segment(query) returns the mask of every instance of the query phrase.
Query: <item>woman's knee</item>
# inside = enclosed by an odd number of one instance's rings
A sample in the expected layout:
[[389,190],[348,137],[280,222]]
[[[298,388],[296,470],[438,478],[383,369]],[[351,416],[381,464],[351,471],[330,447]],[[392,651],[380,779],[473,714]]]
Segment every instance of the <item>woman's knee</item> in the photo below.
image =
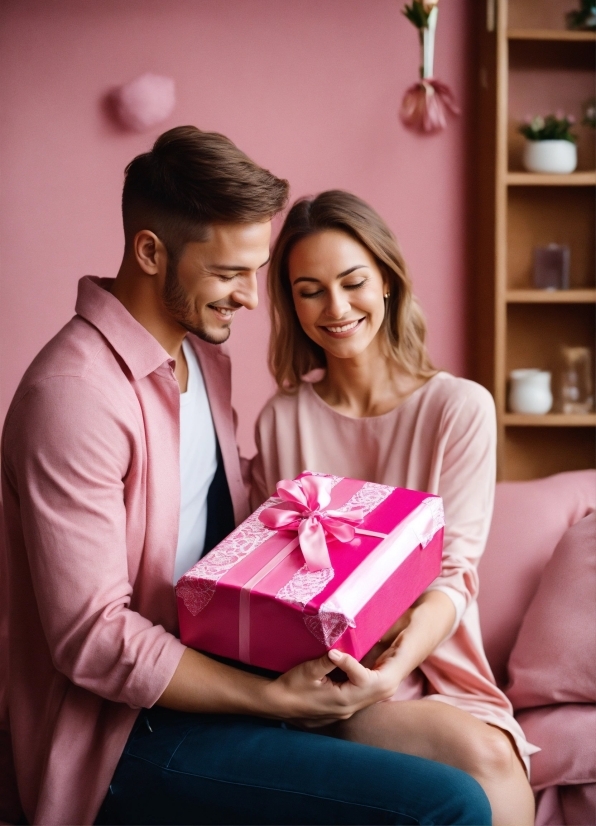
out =
[[486,724],[483,731],[479,734],[469,743],[468,754],[469,765],[466,769],[477,777],[498,777],[509,775],[514,769],[518,761],[513,747],[508,738],[500,729]]

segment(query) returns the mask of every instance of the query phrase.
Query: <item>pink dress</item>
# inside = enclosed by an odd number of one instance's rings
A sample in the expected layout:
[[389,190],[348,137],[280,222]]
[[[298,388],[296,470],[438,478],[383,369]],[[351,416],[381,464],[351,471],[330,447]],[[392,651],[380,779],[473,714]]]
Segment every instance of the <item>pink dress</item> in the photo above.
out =
[[425,698],[449,703],[511,733],[529,771],[529,755],[539,750],[527,742],[507,698],[496,685],[482,645],[477,604],[478,582],[477,566],[485,545],[491,521],[494,495],[496,430],[494,404],[491,394],[476,383],[440,372],[393,410],[378,417],[351,418],[335,411],[318,396],[311,384],[304,382],[295,396],[276,395],[265,406],[255,427],[258,452],[252,464],[254,507],[274,492],[278,479],[292,478],[305,469],[434,493],[443,496],[446,524],[442,572],[430,588],[444,591],[455,604],[456,618],[451,634],[400,686],[393,700]]

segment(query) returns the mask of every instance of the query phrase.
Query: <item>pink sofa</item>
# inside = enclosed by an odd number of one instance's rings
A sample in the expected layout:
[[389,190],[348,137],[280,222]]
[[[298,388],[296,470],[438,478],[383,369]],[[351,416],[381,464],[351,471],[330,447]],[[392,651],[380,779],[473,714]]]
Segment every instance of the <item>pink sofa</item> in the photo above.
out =
[[[596,737],[595,675],[596,653],[589,648],[596,640],[596,532],[584,521],[588,512],[596,510],[596,471],[579,471],[528,482],[498,484],[492,528],[481,566],[479,608],[487,655],[499,684],[513,693],[515,711],[530,741],[543,749],[532,758],[532,780],[537,796],[537,826],[559,826],[566,824],[593,826],[595,819],[596,762],[594,753]],[[0,593],[0,822],[14,823],[19,809],[13,786],[6,733],[2,730],[2,678],[7,666],[2,654],[3,617]],[[570,621],[573,633],[562,637],[566,662],[553,660],[543,639],[533,640],[537,629],[544,625],[540,612],[545,601],[558,629]],[[573,560],[573,547],[578,547],[568,529],[574,525],[583,526],[583,544]],[[548,589],[554,580],[561,583],[561,594],[572,609],[551,598]],[[509,665],[515,665],[515,678],[510,686]],[[3,579],[3,557],[0,553],[0,587]],[[578,574],[578,567],[587,559],[589,566]],[[564,589],[566,570],[572,572]],[[548,633],[548,645],[556,634]]]
[[526,482],[498,483],[492,527],[480,568],[479,610],[486,653],[499,685],[508,693],[518,719],[529,740],[543,750],[531,758],[531,780],[537,799],[536,826],[595,825],[596,819],[596,547],[596,471],[577,471]]

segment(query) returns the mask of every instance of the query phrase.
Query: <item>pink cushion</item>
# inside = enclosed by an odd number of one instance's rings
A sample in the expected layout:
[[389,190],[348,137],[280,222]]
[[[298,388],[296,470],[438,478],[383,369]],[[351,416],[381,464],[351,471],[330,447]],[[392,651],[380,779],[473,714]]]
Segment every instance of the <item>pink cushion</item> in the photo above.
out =
[[596,782],[596,707],[591,704],[575,704],[568,703],[529,709],[517,713],[516,717],[529,741],[543,750],[531,756],[531,782],[534,790],[538,791],[549,786],[582,784]]
[[596,703],[596,512],[592,512],[566,531],[546,566],[537,591],[527,611],[509,661],[510,684],[507,693],[515,709],[529,708],[557,703]]
[[502,482],[497,485],[494,515],[486,549],[479,567],[480,584],[479,607],[485,649],[498,684],[504,686],[507,681],[507,662],[524,615],[538,587],[542,572],[557,543],[568,528],[596,507],[596,470],[586,470],[563,473],[542,479],[520,482]]
[[566,786],[550,786],[538,794],[537,799],[535,826],[561,826],[561,824],[570,824],[574,826],[593,826],[596,822],[596,783],[589,784]]

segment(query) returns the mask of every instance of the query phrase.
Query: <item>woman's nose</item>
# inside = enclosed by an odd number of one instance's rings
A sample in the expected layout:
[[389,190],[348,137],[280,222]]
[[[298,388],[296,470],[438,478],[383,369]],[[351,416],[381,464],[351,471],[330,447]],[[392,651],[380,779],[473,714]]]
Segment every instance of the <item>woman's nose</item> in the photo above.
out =
[[333,318],[340,319],[349,311],[351,306],[346,296],[340,292],[332,290],[328,293],[326,309],[326,314]]

